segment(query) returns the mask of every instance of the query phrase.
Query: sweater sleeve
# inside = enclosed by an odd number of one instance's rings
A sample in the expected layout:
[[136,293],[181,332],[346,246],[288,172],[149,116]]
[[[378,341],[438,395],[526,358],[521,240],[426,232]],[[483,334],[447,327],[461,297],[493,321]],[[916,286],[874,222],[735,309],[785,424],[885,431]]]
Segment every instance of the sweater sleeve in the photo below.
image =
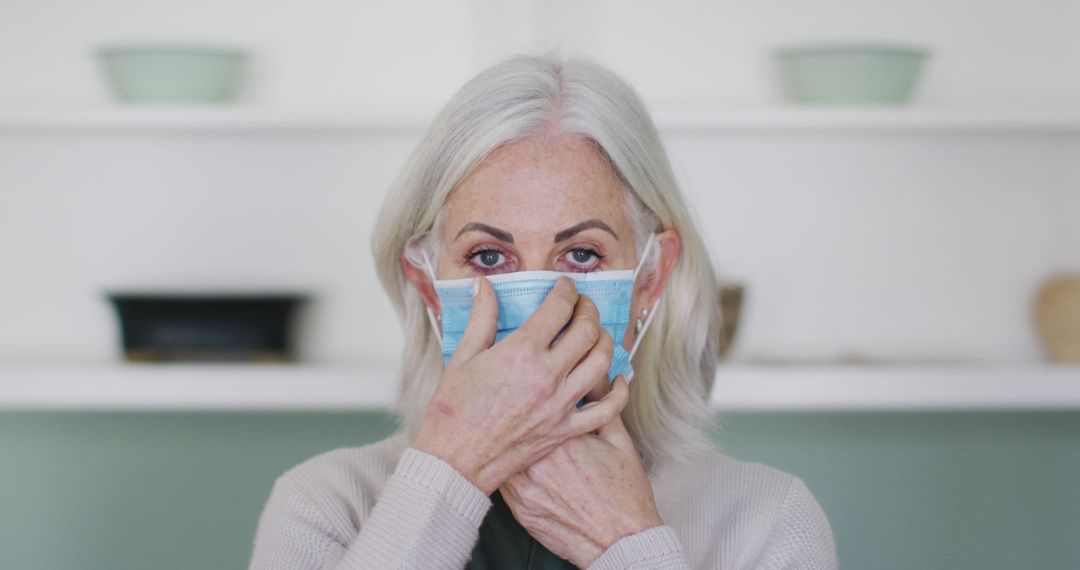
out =
[[458,570],[465,565],[478,538],[479,527],[491,503],[490,499],[451,466],[435,456],[410,448],[405,451],[366,520],[362,521],[358,534],[349,541],[335,533],[326,516],[300,485],[284,475],[277,480],[258,524],[250,566],[250,570],[281,570],[417,568],[441,568]]
[[837,570],[837,560],[832,530],[824,511],[801,479],[794,478],[785,496],[778,519],[766,540],[761,560],[755,567],[770,570]]
[[664,525],[650,528],[621,538],[610,546],[595,560],[588,566],[587,570],[689,570],[690,566],[676,534],[671,527]]

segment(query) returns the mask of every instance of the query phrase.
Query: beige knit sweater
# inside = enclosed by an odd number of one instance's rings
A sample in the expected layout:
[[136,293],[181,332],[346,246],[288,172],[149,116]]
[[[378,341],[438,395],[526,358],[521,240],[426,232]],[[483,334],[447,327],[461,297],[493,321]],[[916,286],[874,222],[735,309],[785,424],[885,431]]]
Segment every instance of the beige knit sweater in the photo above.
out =
[[[467,563],[491,500],[446,462],[408,446],[401,432],[374,444],[330,451],[309,459],[282,474],[275,483],[258,523],[250,566],[254,570],[439,568],[459,570]],[[727,569],[835,569],[837,564],[831,527],[815,498],[800,479],[767,466],[741,462],[716,452],[689,465],[658,465],[650,477],[658,511],[665,524],[619,539],[589,566],[589,570],[718,568]]]

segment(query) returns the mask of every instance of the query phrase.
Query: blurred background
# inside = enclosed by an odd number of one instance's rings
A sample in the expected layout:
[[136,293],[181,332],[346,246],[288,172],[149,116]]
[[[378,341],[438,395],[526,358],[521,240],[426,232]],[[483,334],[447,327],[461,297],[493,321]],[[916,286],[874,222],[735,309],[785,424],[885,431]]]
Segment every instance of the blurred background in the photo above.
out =
[[368,236],[385,193],[438,108],[468,77],[511,53],[552,49],[591,57],[622,74],[638,89],[654,116],[720,270],[730,339],[713,393],[717,445],[740,459],[765,462],[801,476],[825,506],[844,568],[1080,568],[1080,158],[1080,4],[1072,0],[834,0],[737,2],[730,0],[417,0],[164,2],[159,0],[0,0],[0,568],[237,568],[246,566],[259,513],[278,474],[316,453],[375,441],[391,433],[400,327],[374,275]]

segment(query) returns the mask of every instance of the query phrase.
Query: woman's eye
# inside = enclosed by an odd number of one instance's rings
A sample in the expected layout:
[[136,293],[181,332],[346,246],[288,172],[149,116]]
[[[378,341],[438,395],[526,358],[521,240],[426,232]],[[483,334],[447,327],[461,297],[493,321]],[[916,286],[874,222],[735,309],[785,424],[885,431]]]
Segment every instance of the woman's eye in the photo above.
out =
[[570,251],[567,257],[570,264],[579,268],[590,268],[595,265],[601,257],[596,251],[584,248],[578,248]]
[[572,260],[580,264],[585,264],[591,261],[595,254],[591,251],[580,249],[571,251]]
[[502,253],[495,250],[483,250],[473,254],[473,261],[483,268],[494,268],[501,264],[503,257]]

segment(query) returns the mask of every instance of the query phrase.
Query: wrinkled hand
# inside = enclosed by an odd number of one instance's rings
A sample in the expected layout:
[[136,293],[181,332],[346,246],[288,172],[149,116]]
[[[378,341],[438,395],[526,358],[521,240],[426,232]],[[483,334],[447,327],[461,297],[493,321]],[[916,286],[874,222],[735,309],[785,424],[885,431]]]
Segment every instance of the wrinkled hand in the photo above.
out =
[[[588,433],[567,440],[553,451],[526,469],[510,477],[500,488],[501,494],[519,523],[548,550],[584,569],[620,538],[663,524],[656,510],[652,489],[638,454],[621,418],[617,416],[594,433]],[[615,390],[626,381],[620,376],[611,387]]]
[[611,337],[601,328],[596,307],[587,297],[578,295],[572,280],[560,278],[541,306],[521,326],[494,345],[498,305],[493,288],[486,278],[477,278],[478,287],[463,338],[454,353],[429,404],[413,447],[442,458],[488,496],[514,473],[526,468],[568,439],[594,430],[616,418],[629,400],[625,383],[594,403],[579,410],[574,405],[595,387],[597,378],[608,374],[613,347]]

